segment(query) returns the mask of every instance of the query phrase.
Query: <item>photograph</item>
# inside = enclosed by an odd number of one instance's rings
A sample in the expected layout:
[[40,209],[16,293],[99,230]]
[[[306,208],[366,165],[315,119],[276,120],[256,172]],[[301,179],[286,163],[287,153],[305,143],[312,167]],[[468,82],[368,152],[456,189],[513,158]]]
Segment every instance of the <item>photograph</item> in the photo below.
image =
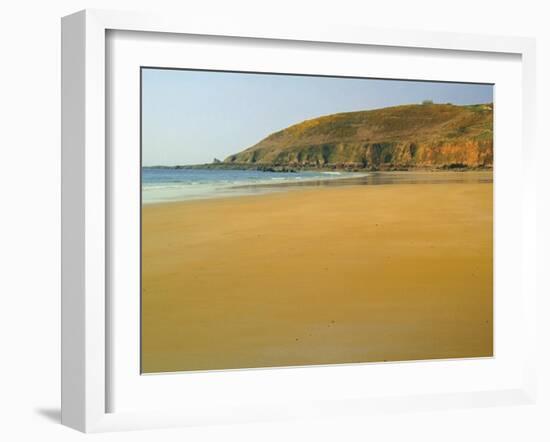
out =
[[253,72],[140,67],[141,196],[141,374],[199,371],[493,357],[493,134],[494,84]]

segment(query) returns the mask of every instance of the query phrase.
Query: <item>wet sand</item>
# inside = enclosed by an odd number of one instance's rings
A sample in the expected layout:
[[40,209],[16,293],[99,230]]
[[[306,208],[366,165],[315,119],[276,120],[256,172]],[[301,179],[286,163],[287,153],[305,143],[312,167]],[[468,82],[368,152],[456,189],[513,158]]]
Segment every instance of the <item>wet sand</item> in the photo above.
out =
[[192,370],[491,356],[493,351],[492,237],[492,183],[452,183],[448,184],[404,184],[308,188],[264,195],[148,205],[142,210],[142,369],[144,373]]

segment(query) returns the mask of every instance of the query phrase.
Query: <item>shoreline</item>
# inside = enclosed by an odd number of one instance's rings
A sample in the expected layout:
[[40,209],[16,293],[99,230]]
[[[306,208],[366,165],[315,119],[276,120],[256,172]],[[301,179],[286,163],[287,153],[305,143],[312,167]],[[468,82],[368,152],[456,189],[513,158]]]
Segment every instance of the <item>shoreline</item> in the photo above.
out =
[[193,197],[175,196],[169,200],[151,201],[144,201],[142,196],[142,205],[161,204],[175,202],[192,201],[207,200],[223,198],[229,198],[267,194],[285,190],[302,187],[315,187],[321,185],[338,185],[347,180],[346,184],[351,181],[367,177],[369,175],[350,172],[340,172],[336,173],[324,172],[328,175],[325,177],[317,177],[298,179],[294,181],[269,181],[253,182],[249,183],[243,182],[230,185],[219,185],[215,187],[216,183],[209,184],[212,186],[211,192]]
[[451,171],[447,170],[434,173],[427,171],[395,171],[373,172],[359,174],[348,172],[340,172],[351,176],[330,175],[326,178],[314,177],[294,181],[242,183],[217,188],[213,188],[211,192],[192,197],[176,196],[166,200],[144,200],[142,191],[142,206],[165,204],[190,201],[211,200],[225,198],[232,198],[267,194],[304,188],[331,187],[357,185],[375,185],[416,184],[445,184],[469,182],[478,182],[493,183],[493,172],[488,170],[478,171]]

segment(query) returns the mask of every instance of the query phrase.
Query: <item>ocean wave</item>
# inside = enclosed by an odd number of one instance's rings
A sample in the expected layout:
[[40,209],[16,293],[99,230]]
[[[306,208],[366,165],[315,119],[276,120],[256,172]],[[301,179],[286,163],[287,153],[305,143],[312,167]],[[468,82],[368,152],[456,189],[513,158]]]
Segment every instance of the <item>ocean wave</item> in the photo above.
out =
[[[142,184],[142,198],[144,203],[210,198],[225,196],[263,193],[277,191],[284,188],[278,188],[277,184],[292,183],[302,183],[359,177],[366,175],[361,173],[341,172],[318,172],[274,173],[242,171],[222,171],[218,173],[211,171],[196,171],[184,172],[176,171],[164,171],[160,174],[144,174]],[[180,176],[186,174],[185,179]]]

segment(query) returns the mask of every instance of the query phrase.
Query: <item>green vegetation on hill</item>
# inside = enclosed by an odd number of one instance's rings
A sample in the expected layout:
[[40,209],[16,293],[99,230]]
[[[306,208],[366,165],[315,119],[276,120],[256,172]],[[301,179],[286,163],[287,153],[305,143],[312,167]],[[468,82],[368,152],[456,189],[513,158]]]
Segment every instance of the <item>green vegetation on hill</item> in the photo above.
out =
[[246,150],[228,157],[218,166],[236,168],[314,168],[383,170],[425,168],[491,168],[493,163],[493,104],[461,106],[426,103],[419,105],[405,105],[374,110],[334,114],[305,121],[272,134]]

